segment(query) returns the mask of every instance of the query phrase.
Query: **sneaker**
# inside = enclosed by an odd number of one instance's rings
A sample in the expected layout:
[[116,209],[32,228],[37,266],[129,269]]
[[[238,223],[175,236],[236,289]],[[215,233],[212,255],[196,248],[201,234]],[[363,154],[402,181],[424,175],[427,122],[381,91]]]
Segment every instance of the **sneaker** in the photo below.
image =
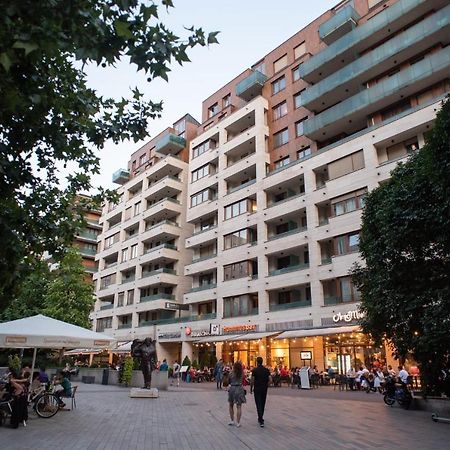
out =
[[259,425],[262,429],[264,427],[264,423],[259,423]]
[[235,424],[235,422],[233,421],[231,421],[227,424],[230,426],[234,426]]
[[240,423],[236,423],[236,427],[238,428],[242,426],[241,425]]

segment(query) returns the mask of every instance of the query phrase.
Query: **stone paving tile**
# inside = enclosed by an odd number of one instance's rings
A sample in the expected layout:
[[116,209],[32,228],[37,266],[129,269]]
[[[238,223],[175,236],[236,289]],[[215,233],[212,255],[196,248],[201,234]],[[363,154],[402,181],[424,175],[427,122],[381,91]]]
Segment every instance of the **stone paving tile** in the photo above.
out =
[[14,430],[4,427],[0,429],[0,450],[45,449],[60,450],[176,450],[208,449],[218,450],[251,449],[260,450],[289,449],[322,450],[339,449],[352,450],[379,449],[398,450],[419,448],[425,450],[448,448],[449,426],[432,422],[429,413],[418,411],[405,411],[397,407],[391,408],[385,406],[380,395],[351,392],[340,392],[325,388],[314,391],[300,391],[288,388],[270,389],[266,410],[266,427],[262,430],[256,422],[256,413],[253,397],[247,394],[247,403],[243,407],[242,428],[228,426],[227,392],[216,390],[212,383],[194,386],[186,385],[161,393],[159,399],[132,399],[128,397],[128,389],[110,386],[80,384],[77,394],[78,409],[71,411],[62,411],[50,419],[42,419],[31,414],[27,427]]

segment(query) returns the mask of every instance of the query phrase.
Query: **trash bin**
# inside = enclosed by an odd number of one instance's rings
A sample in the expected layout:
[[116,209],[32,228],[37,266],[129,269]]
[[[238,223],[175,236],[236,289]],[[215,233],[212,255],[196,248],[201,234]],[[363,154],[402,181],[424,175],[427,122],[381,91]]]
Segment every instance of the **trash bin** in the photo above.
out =
[[109,369],[103,369],[102,384],[103,385],[108,385],[109,375]]

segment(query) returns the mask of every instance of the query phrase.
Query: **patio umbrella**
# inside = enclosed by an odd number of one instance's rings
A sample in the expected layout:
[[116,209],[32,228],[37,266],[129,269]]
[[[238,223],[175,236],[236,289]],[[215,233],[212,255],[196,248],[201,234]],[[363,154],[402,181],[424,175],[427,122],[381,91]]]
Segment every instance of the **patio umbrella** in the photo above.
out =
[[37,349],[42,348],[60,349],[65,348],[93,348],[98,349],[111,347],[115,343],[115,339],[105,334],[99,333],[74,325],[39,314],[38,315],[3,323],[0,323],[0,348],[33,348],[32,374],[34,369]]

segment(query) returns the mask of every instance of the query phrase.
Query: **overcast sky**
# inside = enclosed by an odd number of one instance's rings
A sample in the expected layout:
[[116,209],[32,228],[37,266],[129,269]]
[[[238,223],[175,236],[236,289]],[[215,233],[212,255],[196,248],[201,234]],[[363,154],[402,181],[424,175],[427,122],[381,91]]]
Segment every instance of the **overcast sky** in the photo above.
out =
[[175,8],[160,16],[164,23],[179,35],[183,35],[183,27],[200,26],[207,31],[220,31],[218,44],[205,48],[196,48],[189,53],[191,61],[183,66],[173,65],[169,77],[169,83],[159,79],[148,83],[145,76],[137,73],[132,66],[122,63],[115,69],[100,69],[93,67],[88,68],[88,78],[90,86],[97,90],[99,94],[116,98],[129,97],[129,89],[136,86],[152,101],[164,101],[164,110],[161,119],[150,122],[148,139],[138,143],[128,142],[117,145],[110,143],[100,152],[101,162],[101,174],[93,178],[94,185],[112,188],[117,186],[111,182],[112,173],[119,168],[126,168],[129,156],[153,136],[172,124],[187,112],[201,122],[201,102],[229,81],[327,10],[338,4],[340,0],[280,0],[276,2],[267,0],[174,0]]

